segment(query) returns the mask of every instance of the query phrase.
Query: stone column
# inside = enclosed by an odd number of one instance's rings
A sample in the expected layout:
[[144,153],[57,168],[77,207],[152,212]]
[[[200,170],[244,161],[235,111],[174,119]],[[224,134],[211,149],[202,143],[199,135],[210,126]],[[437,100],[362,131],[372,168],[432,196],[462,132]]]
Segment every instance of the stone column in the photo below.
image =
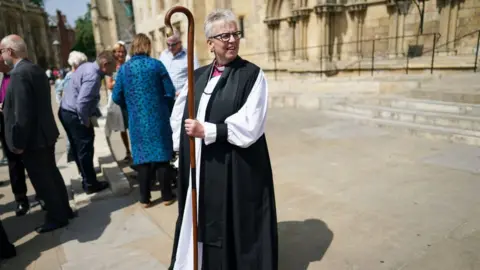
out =
[[355,58],[357,54],[358,44],[358,17],[355,11],[350,11],[347,13],[348,23],[348,27],[352,30],[350,34],[350,38],[345,42],[348,42],[347,48],[347,52],[349,56],[350,57]]
[[338,28],[336,24],[337,13],[330,13],[329,20],[330,31],[331,31],[330,37],[331,39],[330,44],[332,44],[332,58],[335,59],[339,60],[340,58],[340,56],[338,50],[339,41],[337,37],[337,34]]
[[325,33],[325,18],[324,14],[318,13],[316,14],[317,18],[318,26],[319,26],[317,31],[319,32],[318,37],[318,49],[317,47],[318,53],[318,59],[320,60],[324,60],[321,58],[324,58],[324,52],[325,36],[324,31]]
[[147,34],[150,36],[151,42],[151,55],[153,58],[157,58],[158,57],[157,52],[157,47],[158,43],[156,38],[155,31],[151,31]]
[[165,35],[164,37],[162,30],[160,29],[155,30],[156,33],[155,34],[158,38],[158,40],[157,49],[159,53],[158,57],[163,52],[166,42]]
[[302,56],[304,51],[302,39],[302,30],[303,24],[302,20],[298,17],[296,17],[295,20],[296,20],[295,33],[295,41],[296,39],[295,46],[296,55],[295,53],[295,59],[297,62],[302,60]]
[[361,56],[363,49],[363,41],[362,43],[363,35],[364,25],[366,13],[366,6],[365,9],[359,10],[356,15],[358,19],[358,23],[357,28],[358,26],[357,33],[357,49],[356,53],[357,57],[361,57]]
[[399,14],[398,21],[398,36],[396,48],[397,48],[397,55],[401,55],[403,56],[407,55],[407,52],[405,46],[405,37],[404,39],[405,31],[405,27],[404,29],[405,21],[405,14]]
[[290,28],[290,49],[290,60],[294,60],[296,55],[296,41],[295,43],[296,37],[295,38],[296,29],[296,21],[294,17],[289,17],[287,20],[288,23]]
[[389,58],[393,58],[397,57],[398,53],[397,42],[398,44],[398,35],[399,37],[398,30],[398,21],[399,13],[393,8],[388,12],[390,13],[389,20],[389,37],[393,37],[392,38],[388,40],[388,44]]
[[448,40],[449,44],[447,45],[448,51],[448,52],[452,52],[454,51],[456,46],[455,41],[457,25],[459,7],[459,3],[457,1],[453,0],[450,4],[450,15],[448,27],[449,27],[448,36]]
[[308,48],[308,28],[309,16],[307,15],[305,16],[303,16],[302,21],[302,47],[305,48],[302,53],[301,58],[302,60],[306,61],[308,60],[309,50],[311,50],[311,48]]
[[274,38],[275,40],[274,25],[272,24],[267,24],[268,30],[268,59],[269,61],[273,61],[274,53]]
[[276,61],[280,61],[280,54],[279,50],[280,46],[279,42],[280,38],[280,32],[279,34],[280,25],[280,21],[279,21],[274,24],[273,33],[274,31],[274,38],[273,49],[275,53],[275,57]]
[[440,5],[440,27],[439,25],[440,33],[440,38],[437,45],[441,46],[438,51],[441,52],[448,53],[455,48],[454,40],[455,38],[457,22],[458,14],[458,5],[455,0],[444,0]]

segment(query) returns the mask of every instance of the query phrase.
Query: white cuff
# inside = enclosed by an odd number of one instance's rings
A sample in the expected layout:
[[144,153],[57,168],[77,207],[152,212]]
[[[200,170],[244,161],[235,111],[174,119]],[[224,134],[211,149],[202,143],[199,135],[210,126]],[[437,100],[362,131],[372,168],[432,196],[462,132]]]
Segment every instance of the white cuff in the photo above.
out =
[[205,136],[203,140],[204,140],[205,145],[209,145],[210,144],[215,143],[217,135],[217,130],[216,125],[212,123],[205,122],[201,124],[204,126],[204,130]]

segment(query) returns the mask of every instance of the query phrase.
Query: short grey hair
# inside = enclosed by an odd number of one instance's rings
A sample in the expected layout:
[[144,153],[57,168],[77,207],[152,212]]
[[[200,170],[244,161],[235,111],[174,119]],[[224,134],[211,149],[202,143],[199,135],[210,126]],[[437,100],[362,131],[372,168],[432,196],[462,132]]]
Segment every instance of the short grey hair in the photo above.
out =
[[6,48],[10,48],[11,49],[15,52],[16,56],[20,58],[24,58],[28,56],[28,53],[27,46],[24,40],[20,36],[14,35],[10,35],[3,38],[0,43]]
[[225,23],[229,23],[233,22],[237,24],[238,26],[237,16],[231,10],[227,9],[216,9],[207,16],[204,23],[204,31],[207,39],[213,36],[212,30],[214,22],[222,21]]
[[78,51],[73,51],[69,53],[68,63],[71,67],[75,67],[75,68],[88,61],[88,60],[87,56],[83,53]]

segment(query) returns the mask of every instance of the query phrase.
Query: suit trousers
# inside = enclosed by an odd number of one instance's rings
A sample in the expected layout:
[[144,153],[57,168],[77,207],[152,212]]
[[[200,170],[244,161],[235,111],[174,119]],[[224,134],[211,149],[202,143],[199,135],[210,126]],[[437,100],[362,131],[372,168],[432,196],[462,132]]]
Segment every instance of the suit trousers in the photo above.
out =
[[61,109],[59,111],[59,118],[67,134],[70,144],[70,149],[74,155],[75,161],[82,177],[82,184],[84,189],[93,186],[98,185],[98,181],[97,179],[93,161],[94,155],[94,139],[95,135],[93,126],[87,127],[81,123],[80,119],[76,113]]
[[50,146],[31,150],[27,149],[22,155],[27,172],[33,185],[39,196],[44,202],[46,213],[46,222],[63,223],[68,222],[69,218],[74,214],[70,207],[67,190],[64,180],[56,164],[54,146]]
[[0,125],[1,130],[0,134],[2,146],[4,150],[5,155],[8,161],[9,174],[12,191],[14,195],[17,202],[28,202],[25,168],[21,155],[18,155],[10,151],[7,145],[4,132],[5,128],[4,122],[3,113],[0,113]]

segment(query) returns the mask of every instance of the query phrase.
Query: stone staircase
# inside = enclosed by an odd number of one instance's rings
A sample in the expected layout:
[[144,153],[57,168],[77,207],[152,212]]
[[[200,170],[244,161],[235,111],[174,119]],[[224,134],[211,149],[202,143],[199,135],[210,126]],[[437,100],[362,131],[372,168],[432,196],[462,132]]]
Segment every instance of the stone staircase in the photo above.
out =
[[480,74],[447,75],[440,78],[420,82],[418,88],[387,95],[366,96],[355,99],[345,98],[322,108],[326,113],[334,116],[351,118],[360,123],[373,125],[424,137],[442,139],[474,145],[480,145]]

